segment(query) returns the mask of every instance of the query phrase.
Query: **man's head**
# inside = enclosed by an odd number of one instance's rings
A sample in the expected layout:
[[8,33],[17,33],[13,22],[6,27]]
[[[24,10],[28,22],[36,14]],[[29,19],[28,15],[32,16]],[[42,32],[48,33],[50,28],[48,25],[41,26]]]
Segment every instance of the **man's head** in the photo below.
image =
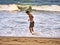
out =
[[25,12],[28,14],[30,14],[30,12],[28,11]]

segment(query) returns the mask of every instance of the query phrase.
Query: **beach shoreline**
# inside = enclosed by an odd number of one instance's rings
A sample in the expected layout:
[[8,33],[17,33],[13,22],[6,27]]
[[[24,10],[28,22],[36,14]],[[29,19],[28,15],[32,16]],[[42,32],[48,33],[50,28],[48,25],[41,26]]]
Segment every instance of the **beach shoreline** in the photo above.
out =
[[58,38],[38,38],[40,37],[35,38],[29,37],[30,38],[26,37],[0,37],[0,45],[34,45],[32,44],[37,45],[60,45],[60,39]]

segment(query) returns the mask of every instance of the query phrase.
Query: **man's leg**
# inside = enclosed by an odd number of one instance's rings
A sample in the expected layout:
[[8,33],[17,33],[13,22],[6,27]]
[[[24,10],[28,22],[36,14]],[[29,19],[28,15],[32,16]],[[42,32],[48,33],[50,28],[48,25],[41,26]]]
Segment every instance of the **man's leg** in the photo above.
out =
[[30,32],[31,34],[32,32],[32,28],[29,28]]
[[33,26],[32,28],[32,32],[34,32]]

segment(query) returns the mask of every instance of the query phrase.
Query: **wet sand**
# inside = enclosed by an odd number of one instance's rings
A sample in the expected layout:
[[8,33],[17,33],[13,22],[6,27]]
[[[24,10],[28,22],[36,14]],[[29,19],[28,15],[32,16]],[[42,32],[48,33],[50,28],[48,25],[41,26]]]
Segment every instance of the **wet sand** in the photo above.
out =
[[25,37],[0,37],[0,45],[60,45],[60,39],[56,38],[33,38],[27,37],[29,38]]

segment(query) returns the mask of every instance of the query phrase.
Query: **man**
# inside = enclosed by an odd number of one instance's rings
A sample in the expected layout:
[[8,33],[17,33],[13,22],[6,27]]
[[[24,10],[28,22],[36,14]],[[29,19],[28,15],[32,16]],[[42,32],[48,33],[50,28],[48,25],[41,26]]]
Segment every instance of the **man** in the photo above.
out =
[[30,33],[34,34],[33,33],[34,31],[33,26],[34,28],[34,22],[33,18],[34,18],[32,14],[31,15],[29,11],[26,11],[26,12],[29,17],[28,21],[30,21],[30,26],[29,27]]

